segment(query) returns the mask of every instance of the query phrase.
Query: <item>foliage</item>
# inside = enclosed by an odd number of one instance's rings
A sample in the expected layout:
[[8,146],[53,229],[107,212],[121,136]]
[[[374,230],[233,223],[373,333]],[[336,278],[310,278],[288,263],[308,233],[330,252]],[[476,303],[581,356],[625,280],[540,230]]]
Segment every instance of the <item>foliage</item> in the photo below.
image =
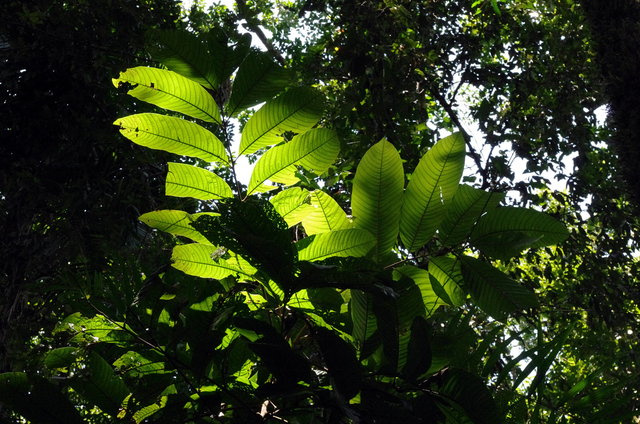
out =
[[[492,356],[468,328],[469,310],[478,307],[497,321],[526,316],[537,307],[536,295],[491,264],[490,258],[506,260],[527,249],[554,245],[569,236],[564,226],[546,214],[530,209],[498,206],[501,196],[462,184],[466,142],[459,132],[439,140],[419,161],[406,185],[402,158],[392,143],[383,139],[369,148],[359,162],[352,181],[349,214],[314,182],[328,173],[339,154],[340,143],[335,130],[318,127],[325,101],[318,89],[286,86],[283,78],[265,79],[254,58],[265,64],[269,55],[248,49],[242,41],[223,46],[215,33],[197,39],[180,31],[153,34],[158,59],[169,69],[136,67],[126,70],[113,80],[115,87],[125,87],[132,96],[180,115],[138,114],[115,120],[122,134],[137,144],[214,161],[207,166],[224,177],[196,165],[171,163],[165,184],[167,195],[201,199],[196,213],[174,210],[150,211],[139,218],[148,225],[177,236],[172,258],[174,269],[144,277],[145,287],[132,298],[120,320],[93,303],[94,313],[75,312],[58,325],[56,336],[67,338],[69,345],[46,353],[44,364],[65,390],[113,418],[133,422],[370,422],[499,422],[507,413],[508,403],[495,402],[485,382],[491,372],[479,373],[476,368],[491,367]],[[31,420],[78,422],[80,416],[58,396],[35,410],[25,410],[32,388],[49,387],[47,380],[31,380],[25,373],[0,374],[3,400]],[[237,146],[230,140],[230,118],[237,110],[266,101],[245,123]],[[234,165],[242,154],[259,156],[247,188],[237,182]],[[543,376],[561,341],[544,346],[532,363]],[[222,92],[229,87],[252,101],[236,101]],[[181,55],[172,54],[175,45],[185,46]],[[274,76],[287,72],[271,64]],[[528,372],[516,376],[520,383]],[[236,79],[229,79],[237,65]]]

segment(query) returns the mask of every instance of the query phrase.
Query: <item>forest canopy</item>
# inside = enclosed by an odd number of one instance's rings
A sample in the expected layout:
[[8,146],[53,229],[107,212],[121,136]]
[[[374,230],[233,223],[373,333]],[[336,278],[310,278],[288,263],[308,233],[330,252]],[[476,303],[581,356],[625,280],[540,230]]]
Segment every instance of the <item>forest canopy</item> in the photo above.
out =
[[[640,6],[636,1],[508,0],[446,1],[241,0],[231,6],[197,3],[185,11],[177,1],[8,1],[0,5],[0,162],[0,207],[4,240],[0,252],[0,415],[3,422],[368,423],[618,423],[637,422],[640,380],[637,352],[639,324],[637,139]],[[242,163],[253,164],[249,179],[238,178]]]

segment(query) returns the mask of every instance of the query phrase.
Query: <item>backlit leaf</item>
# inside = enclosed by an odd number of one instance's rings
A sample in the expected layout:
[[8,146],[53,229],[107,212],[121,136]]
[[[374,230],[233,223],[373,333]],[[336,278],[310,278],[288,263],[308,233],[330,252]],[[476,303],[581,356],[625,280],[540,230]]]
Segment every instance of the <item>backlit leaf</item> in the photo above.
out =
[[445,217],[448,206],[456,192],[463,171],[465,155],[465,143],[461,134],[456,133],[440,140],[423,156],[412,175],[404,195],[400,225],[400,237],[405,247],[410,251],[416,251],[429,241]]
[[366,255],[375,244],[375,239],[373,235],[365,230],[355,228],[347,229],[318,234],[307,238],[297,243],[299,250],[298,254],[299,260],[312,261],[316,261],[331,257],[360,257]]
[[242,133],[238,155],[253,153],[260,149],[283,141],[281,135],[285,132],[303,133],[309,130],[319,121],[324,109],[324,96],[317,90],[305,87],[290,89],[274,99],[268,102],[255,113],[246,124]]
[[113,84],[117,87],[124,82],[133,86],[127,93],[138,99],[166,109],[181,113],[203,121],[220,123],[220,116],[218,108],[212,96],[199,84],[172,71],[147,67],[134,67],[120,73],[119,78],[113,80]]
[[369,231],[375,237],[376,245],[374,253],[375,258],[388,251],[395,245],[397,239],[404,182],[404,174],[401,160],[398,152],[392,144],[383,139],[368,150],[358,165],[354,179],[351,205],[356,227]]
[[336,132],[329,129],[317,128],[295,137],[287,143],[274,147],[265,153],[258,161],[255,166],[248,187],[248,194],[258,191],[265,191],[261,189],[267,180],[287,185],[296,184],[299,180],[295,174],[297,165],[319,173],[325,172],[336,159],[339,151],[339,143]]
[[565,226],[560,222],[548,215],[531,209],[512,207],[500,207],[492,210],[481,218],[471,237],[472,244],[486,254],[498,259],[508,259],[528,248],[537,248],[560,243],[567,238],[569,234]]
[[121,133],[133,142],[140,145],[154,149],[162,150],[179,155],[195,157],[211,162],[217,162],[228,163],[228,158],[223,144],[214,134],[197,124],[175,117],[151,113],[143,113],[120,118],[113,123],[119,127]]
[[169,163],[169,168],[166,181],[166,195],[180,197],[191,197],[203,200],[211,200],[216,199],[229,198],[233,196],[232,190],[224,180],[215,174],[202,168],[186,164],[178,163]]

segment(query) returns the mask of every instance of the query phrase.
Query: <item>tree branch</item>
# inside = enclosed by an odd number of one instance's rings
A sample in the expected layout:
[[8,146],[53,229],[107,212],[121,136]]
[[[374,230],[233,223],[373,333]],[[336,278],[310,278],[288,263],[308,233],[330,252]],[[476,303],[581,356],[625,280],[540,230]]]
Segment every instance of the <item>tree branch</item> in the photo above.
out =
[[481,187],[485,190],[489,185],[490,178],[487,171],[483,168],[481,156],[473,147],[471,143],[471,137],[461,123],[456,112],[451,104],[447,101],[445,97],[436,90],[429,88],[429,91],[432,97],[436,99],[440,105],[447,113],[450,118],[462,135],[464,139],[470,154],[476,165],[483,179]]
[[246,20],[248,28],[255,33],[266,48],[281,65],[285,65],[285,60],[281,53],[277,51],[271,42],[266,36],[263,30],[260,28],[259,23],[256,18],[251,15],[249,8],[245,0],[237,0],[236,3],[240,16]]

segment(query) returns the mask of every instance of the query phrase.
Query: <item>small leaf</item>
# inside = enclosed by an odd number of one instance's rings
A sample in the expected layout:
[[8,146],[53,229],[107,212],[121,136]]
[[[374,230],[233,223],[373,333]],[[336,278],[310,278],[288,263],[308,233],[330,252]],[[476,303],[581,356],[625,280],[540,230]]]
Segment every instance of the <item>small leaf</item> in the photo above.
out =
[[440,140],[423,156],[412,175],[404,195],[400,225],[400,234],[402,242],[408,250],[413,252],[419,249],[430,240],[446,215],[447,207],[455,194],[464,168],[465,150],[464,139],[460,133],[456,133]]
[[303,133],[309,130],[319,121],[324,109],[324,97],[318,90],[304,87],[290,89],[274,99],[268,102],[253,115],[247,122],[242,133],[239,151],[238,155],[255,153],[259,149],[282,142],[282,134],[288,131],[296,133]]
[[537,248],[560,243],[567,238],[569,234],[565,226],[560,222],[548,215],[531,209],[512,207],[501,207],[490,211],[479,220],[478,224],[471,237],[471,243],[485,254],[498,259],[506,260],[518,254],[528,248]]
[[206,200],[229,198],[233,197],[232,190],[224,180],[215,174],[199,167],[186,164],[170,162],[166,181],[166,195],[178,197],[192,197],[197,199]]
[[331,257],[361,257],[366,255],[375,244],[375,239],[372,234],[365,230],[355,228],[347,229],[318,234],[304,239],[297,243],[299,260],[310,261],[317,261]]
[[354,179],[351,205],[356,227],[369,231],[375,237],[376,245],[374,252],[374,257],[378,258],[395,246],[397,240],[403,189],[404,185],[404,174],[401,159],[398,152],[392,144],[383,139],[368,150],[358,165]]
[[119,127],[121,134],[137,144],[154,149],[167,151],[178,155],[196,157],[209,162],[220,162],[228,164],[228,158],[223,144],[214,134],[197,124],[175,117],[151,113],[143,113],[120,118],[113,123]]
[[535,294],[518,283],[496,268],[485,262],[468,256],[460,257],[464,279],[464,287],[469,292],[475,303],[485,312],[497,320],[504,320],[512,313],[537,306],[537,300]]
[[172,71],[147,67],[134,67],[120,73],[119,78],[113,79],[113,83],[116,87],[124,83],[130,84],[134,87],[127,93],[138,99],[166,109],[181,113],[207,122],[220,123],[220,113],[214,100],[204,88],[199,84]]

